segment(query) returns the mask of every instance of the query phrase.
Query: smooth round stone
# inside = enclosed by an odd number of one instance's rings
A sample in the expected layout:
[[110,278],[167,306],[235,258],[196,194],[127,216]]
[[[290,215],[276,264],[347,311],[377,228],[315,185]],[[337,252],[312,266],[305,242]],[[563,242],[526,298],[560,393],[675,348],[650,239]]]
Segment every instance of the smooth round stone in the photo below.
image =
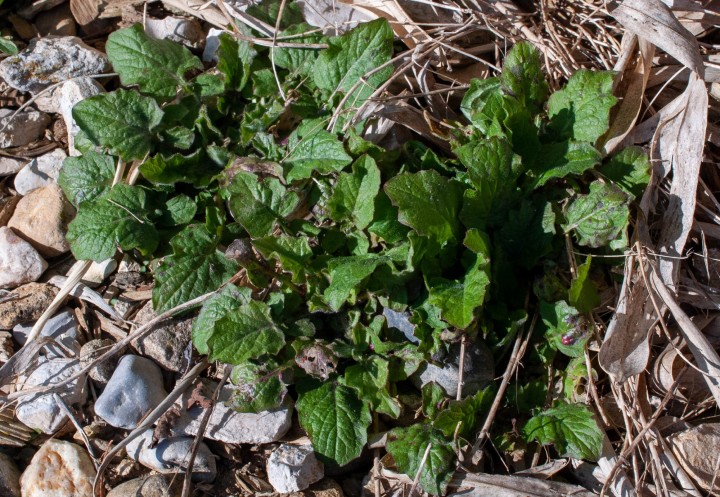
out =
[[96,472],[91,459],[83,449],[77,445],[69,442],[52,439],[46,442],[35,455],[30,464],[21,476],[21,487],[22,497],[92,497],[92,487]]

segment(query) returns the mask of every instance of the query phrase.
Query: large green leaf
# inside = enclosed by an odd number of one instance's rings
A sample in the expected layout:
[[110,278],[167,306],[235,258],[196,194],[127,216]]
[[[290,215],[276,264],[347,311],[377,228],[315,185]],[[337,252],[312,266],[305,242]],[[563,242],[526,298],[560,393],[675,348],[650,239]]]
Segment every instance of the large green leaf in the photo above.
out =
[[418,423],[405,428],[395,428],[388,434],[387,449],[392,456],[399,470],[413,479],[420,469],[426,449],[430,446],[430,450],[420,473],[419,483],[423,490],[433,495],[444,495],[455,468],[455,454],[451,439],[446,438],[440,431],[427,424]]
[[313,253],[307,238],[305,237],[293,237],[282,234],[278,236],[270,236],[253,240],[253,245],[261,254],[266,259],[274,259],[279,262],[284,270],[290,272],[293,276],[292,280],[297,283],[301,282],[308,268],[309,261],[312,257]]
[[525,437],[529,440],[536,440],[542,444],[555,444],[556,448],[561,455],[594,461],[598,459],[602,449],[603,433],[598,426],[591,412],[583,405],[562,403],[535,416],[528,421],[523,430]]
[[555,235],[555,215],[551,203],[541,196],[522,200],[519,207],[510,211],[508,218],[498,233],[498,241],[513,264],[529,269],[535,266],[540,260],[551,252]]
[[204,225],[192,225],[187,227],[170,241],[173,250],[173,254],[164,258],[155,273],[156,286],[153,290],[153,301],[154,307],[159,313],[179,305],[203,294],[217,289],[231,277],[237,271],[237,264],[224,256],[217,248],[219,240],[208,232]]
[[262,302],[252,300],[231,311],[215,323],[214,331],[207,341],[210,351],[210,359],[238,365],[250,360],[258,359],[268,354],[276,354],[285,344],[284,334],[272,319],[270,307]]
[[489,387],[480,391],[473,395],[461,400],[451,400],[446,408],[437,413],[433,422],[433,428],[440,430],[447,438],[452,438],[457,431],[459,436],[468,437],[473,435],[480,421],[482,415],[486,414],[494,398],[494,391]]
[[252,237],[261,237],[270,235],[275,225],[294,210],[298,203],[299,199],[296,193],[290,192],[275,178],[268,178],[261,180],[256,174],[241,171],[235,174],[231,183],[227,187],[229,209],[233,216]]
[[550,180],[563,178],[572,174],[579,175],[599,164],[601,159],[599,151],[589,143],[581,142],[566,141],[542,145],[534,170],[537,176],[533,185],[534,189],[542,186]]
[[233,368],[231,379],[236,386],[231,402],[233,409],[239,412],[251,412],[256,413],[276,408],[281,405],[287,393],[287,388],[281,380],[279,370],[273,370],[267,365],[260,366],[249,363],[244,363]]
[[102,261],[114,256],[118,247],[124,250],[137,249],[148,256],[157,247],[159,239],[157,231],[148,217],[150,212],[146,191],[138,186],[117,185],[93,200],[85,202],[68,229],[67,238],[70,244],[72,252],[76,259]]
[[330,276],[331,284],[325,291],[323,295],[324,299],[333,310],[337,311],[364,280],[370,276],[375,270],[379,264],[386,262],[386,259],[373,254],[369,254],[361,256],[353,256],[336,258],[329,261],[328,266],[328,271]]
[[580,245],[596,248],[604,246],[618,237],[628,224],[629,210],[629,199],[626,193],[614,186],[600,181],[596,181],[590,184],[590,190],[588,194],[579,196],[568,206],[566,214],[566,222],[563,226],[565,232],[574,232]]
[[90,151],[79,157],[69,157],[65,159],[57,182],[61,187],[69,201],[77,208],[84,201],[93,200],[108,190],[112,184],[115,166],[113,157]]
[[239,288],[229,283],[223,290],[205,302],[197,318],[193,323],[192,332],[192,340],[195,347],[200,354],[208,354],[210,350],[207,344],[207,340],[214,332],[215,324],[230,311],[236,309],[242,305],[248,303],[251,299],[251,291],[247,288],[243,287]]
[[585,263],[578,266],[576,278],[573,281],[568,292],[570,304],[576,308],[581,312],[588,313],[600,305],[600,297],[593,281],[589,277],[589,275],[592,259],[589,255]]
[[198,187],[207,186],[214,175],[220,171],[200,148],[189,155],[175,154],[168,156],[157,154],[145,161],[140,167],[140,171],[147,180],[155,184],[172,185],[179,182],[192,184]]
[[595,72],[582,69],[573,74],[565,87],[561,90],[554,93],[548,100],[548,115],[551,127],[564,138],[571,138],[576,141],[585,141],[594,144],[598,138],[608,130],[609,126],[610,110],[618,100],[612,95],[614,72]]
[[611,157],[607,164],[603,165],[600,169],[601,173],[615,184],[626,192],[634,197],[641,196],[650,179],[650,174],[651,168],[649,158],[642,148],[638,147],[627,147]]
[[500,79],[503,88],[506,93],[516,98],[535,113],[541,110],[548,93],[548,86],[543,72],[539,51],[527,42],[522,42],[515,45],[508,54],[505,60]]
[[458,215],[462,200],[462,186],[456,182],[443,177],[434,170],[426,170],[413,174],[407,173],[398,175],[387,182],[384,187],[393,204],[399,208],[399,221],[415,230],[419,234],[433,238],[441,245],[460,237],[460,226]]
[[186,48],[179,44],[168,40],[160,40],[149,37],[144,31],[142,25],[137,24],[133,26],[113,32],[108,38],[106,46],[106,52],[115,70],[120,76],[121,81],[125,86],[138,85],[141,91],[160,99],[170,100],[175,97],[181,87],[185,85],[184,75],[190,70],[203,68],[201,61]]
[[160,123],[164,114],[154,99],[140,95],[136,92],[121,89],[114,92],[97,95],[86,99],[75,105],[72,110],[73,118],[84,133],[93,143],[107,148],[114,154],[121,156],[126,161],[142,158],[151,151],[152,132]]
[[311,390],[300,393],[296,406],[300,425],[308,434],[315,451],[321,458],[342,466],[359,457],[367,441],[367,429],[372,419],[370,411],[366,403],[361,401],[353,389],[346,386],[337,385],[332,382],[326,382]]
[[287,146],[290,152],[285,161],[289,168],[286,176],[287,182],[291,181],[310,178],[314,173],[323,174],[339,171],[352,162],[352,158],[347,154],[342,143],[335,135],[324,130],[319,125],[310,131],[302,135],[297,134],[291,137]]
[[344,374],[344,383],[357,391],[360,399],[368,403],[373,410],[397,418],[401,412],[401,406],[397,399],[393,398],[388,390],[389,384],[389,365],[388,361],[374,354],[366,360],[347,368]]
[[328,203],[329,216],[335,221],[340,222],[347,220],[352,222],[357,229],[365,229],[373,219],[375,203],[375,198],[379,191],[381,180],[380,171],[373,159],[366,155],[354,162],[352,173],[342,173],[339,177]]
[[344,109],[356,109],[393,73],[393,67],[389,65],[379,70],[375,69],[389,61],[392,55],[394,34],[387,20],[380,18],[373,21],[361,24],[346,34],[328,40],[329,47],[320,54],[312,69],[315,85],[328,93],[338,92],[347,97]]

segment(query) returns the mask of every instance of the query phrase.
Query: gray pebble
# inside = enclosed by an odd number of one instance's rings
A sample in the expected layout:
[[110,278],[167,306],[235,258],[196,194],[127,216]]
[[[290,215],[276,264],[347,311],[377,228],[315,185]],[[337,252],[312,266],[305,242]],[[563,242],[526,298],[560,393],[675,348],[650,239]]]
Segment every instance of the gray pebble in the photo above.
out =
[[[184,472],[187,466],[194,437],[173,437],[160,441],[156,446],[151,448],[153,430],[149,429],[128,444],[126,450],[129,457],[149,468],[164,473]],[[217,475],[215,457],[210,451],[206,444],[201,442],[194,461],[192,480],[209,482],[214,480]]]

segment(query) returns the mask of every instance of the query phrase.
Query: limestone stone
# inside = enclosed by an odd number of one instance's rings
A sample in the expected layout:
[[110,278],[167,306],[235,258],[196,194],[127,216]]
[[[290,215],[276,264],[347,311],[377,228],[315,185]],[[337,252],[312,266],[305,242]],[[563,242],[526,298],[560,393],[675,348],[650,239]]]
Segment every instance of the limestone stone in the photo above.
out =
[[[165,321],[149,335],[131,342],[131,346],[140,354],[152,359],[165,369],[176,372],[182,369],[183,354],[191,341],[192,316],[183,318],[174,318]],[[158,314],[153,310],[152,303],[148,302],[135,316],[135,322],[139,325],[143,325],[155,318]]]
[[[41,283],[31,283],[18,287],[13,291],[11,296],[0,303],[0,329],[11,330],[18,324],[37,320],[51,303],[58,291],[54,286]],[[0,236],[4,228],[0,228]]]
[[268,459],[266,465],[268,480],[276,491],[280,493],[286,493],[304,490],[314,483],[321,480],[324,476],[324,467],[322,462],[318,461],[311,445],[297,445],[283,444],[274,450]]
[[21,476],[21,489],[23,497],[92,497],[92,487],[96,472],[91,459],[83,449],[74,443],[52,439],[46,442],[34,456],[30,464]]
[[37,251],[26,241],[21,238],[10,228],[3,226],[0,230],[0,288],[15,288],[26,283],[37,281],[47,267],[47,263]]
[[69,251],[70,246],[66,238],[68,224],[73,218],[75,214],[75,209],[66,198],[60,186],[54,183],[35,189],[19,201],[13,215],[8,224],[20,236],[31,244],[43,257],[55,257]]
[[22,195],[26,195],[33,190],[49,184],[57,183],[58,177],[64,161],[67,156],[63,149],[56,149],[51,152],[35,158],[19,171],[14,181],[14,185],[17,192]]
[[77,103],[90,97],[104,92],[103,87],[91,78],[83,77],[70,80],[63,84],[60,90],[59,103],[58,107],[61,114],[66,125],[68,138],[68,144],[70,156],[78,156],[83,155],[75,147],[75,137],[80,130],[72,115],[72,109]]
[[27,110],[21,112],[14,116],[15,111],[10,109],[0,109],[0,148],[4,148],[17,147],[27,145],[37,140],[42,137],[51,120],[48,115],[37,111]]

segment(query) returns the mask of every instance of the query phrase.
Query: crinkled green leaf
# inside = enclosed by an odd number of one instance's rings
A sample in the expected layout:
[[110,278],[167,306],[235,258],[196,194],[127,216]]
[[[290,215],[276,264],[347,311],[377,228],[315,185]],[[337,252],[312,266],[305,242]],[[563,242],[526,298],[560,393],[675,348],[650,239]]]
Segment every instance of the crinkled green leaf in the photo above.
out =
[[459,401],[455,400],[451,400],[446,407],[437,413],[433,422],[433,427],[441,432],[451,440],[457,431],[459,436],[466,437],[471,437],[477,428],[482,416],[486,414],[494,398],[494,392],[489,387]]
[[505,59],[500,79],[501,85],[506,93],[515,97],[527,107],[536,113],[541,110],[548,93],[548,86],[543,72],[539,51],[527,42],[522,42],[515,45],[510,51]]
[[138,92],[119,89],[114,92],[96,95],[81,101],[73,107],[72,114],[75,121],[90,140],[97,145],[105,147],[112,153],[120,156],[127,161],[142,158],[151,151],[152,133],[162,120],[163,112],[153,98],[142,96]]
[[331,382],[326,382],[311,390],[300,393],[296,406],[300,425],[308,434],[316,453],[323,459],[342,466],[359,457],[367,441],[367,431],[372,418],[367,404],[359,399],[354,389]]
[[546,328],[545,336],[553,349],[558,350],[570,357],[579,357],[583,355],[585,346],[591,335],[587,322],[577,309],[569,305],[564,300],[551,304],[544,302],[540,302],[540,315]]
[[566,222],[563,226],[565,232],[574,232],[580,245],[596,248],[604,246],[621,235],[627,226],[629,214],[629,198],[621,189],[600,181],[596,181],[590,184],[590,190],[588,194],[578,196],[568,207],[566,213]]
[[[313,66],[317,59],[319,54],[319,50],[311,48],[283,48],[279,47],[274,49],[274,63],[279,67],[292,71],[298,71],[304,73],[312,73]],[[296,25],[291,26],[286,30],[280,33],[279,37],[293,36],[285,41],[298,44],[317,44],[325,42],[325,37],[314,28],[306,23],[301,23]]]
[[155,184],[170,185],[177,183],[190,183],[197,187],[208,186],[213,176],[220,172],[219,168],[212,162],[202,150],[197,150],[190,155],[174,154],[168,157],[161,154],[156,154],[143,163],[140,167],[140,171],[147,180]]
[[204,225],[192,225],[186,227],[170,241],[173,251],[172,255],[164,257],[155,274],[155,287],[153,291],[153,302],[154,308],[159,313],[186,302],[205,293],[216,290],[231,277],[235,274],[237,267],[236,263],[225,257],[223,253],[217,249],[219,239],[208,232]]
[[600,297],[596,288],[593,282],[589,277],[590,267],[591,267],[592,257],[589,255],[585,263],[578,266],[576,276],[571,285],[569,291],[569,303],[581,312],[586,313],[592,312],[600,303]]
[[517,264],[527,269],[532,268],[542,258],[551,252],[555,234],[555,216],[551,203],[546,201],[543,197],[534,197],[529,199],[523,199],[518,208],[511,211],[507,220],[499,232],[499,241],[501,245],[513,264]]
[[177,226],[190,223],[193,219],[197,211],[197,204],[190,198],[187,195],[181,194],[168,199],[163,207],[161,215],[158,221],[161,224],[167,226]]
[[405,428],[396,428],[389,432],[386,448],[393,458],[399,470],[413,479],[421,468],[421,463],[426,450],[430,445],[430,451],[420,473],[419,483],[423,490],[433,495],[444,495],[448,484],[455,470],[455,453],[453,447],[452,440],[444,437],[442,433],[428,424],[418,423]]
[[593,143],[609,129],[610,110],[618,100],[612,95],[614,73],[607,71],[597,72],[581,69],[572,75],[566,86],[561,90],[554,93],[548,100],[548,116],[550,120],[550,126],[563,138],[570,138],[576,141],[583,141]]
[[592,414],[585,405],[561,403],[555,407],[547,410],[530,419],[524,427],[523,432],[527,440],[536,440],[542,444],[555,444],[556,449],[562,456],[566,456],[593,461],[597,460],[601,453],[604,434],[598,426]]
[[369,254],[362,256],[352,256],[335,258],[329,261],[328,266],[328,272],[330,276],[331,284],[325,291],[323,295],[324,299],[333,310],[337,311],[345,302],[363,281],[373,273],[379,264],[386,262],[386,259],[373,254]]
[[113,32],[108,38],[106,46],[106,51],[115,71],[119,73],[121,81],[125,86],[138,85],[141,91],[160,99],[170,100],[175,97],[181,87],[185,85],[184,75],[191,70],[204,68],[201,61],[182,45],[168,40],[160,40],[152,38],[144,32],[142,25],[136,23],[134,26]]
[[448,400],[447,396],[443,387],[433,381],[431,381],[422,386],[421,390],[422,396],[422,410],[426,417],[433,419],[441,410]]
[[118,247],[125,251],[137,249],[146,255],[152,254],[158,244],[158,233],[148,217],[150,211],[146,190],[137,186],[115,185],[111,189],[92,200],[85,202],[68,229],[67,237],[73,254],[77,260],[92,260],[100,262],[114,256]]
[[114,176],[115,162],[113,157],[90,151],[79,157],[69,157],[65,159],[57,182],[61,187],[69,201],[77,208],[81,203],[97,198],[111,187]]
[[328,39],[329,47],[321,52],[312,69],[315,85],[328,93],[340,93],[347,99],[342,109],[356,109],[394,72],[391,65],[378,70],[377,68],[390,60],[392,55],[394,34],[387,20],[383,17],[367,23],[363,23],[341,36]]
[[218,61],[217,66],[218,70],[224,74],[226,79],[226,88],[238,91],[242,90],[247,83],[251,74],[251,70],[250,65],[256,53],[246,42],[237,40],[227,33],[223,33],[218,36],[219,44],[217,53]]
[[270,368],[266,365],[260,366],[249,363],[244,363],[233,368],[231,376],[231,380],[236,387],[231,402],[233,409],[239,412],[250,412],[257,413],[279,407],[287,394],[287,388],[281,380],[279,370]]
[[293,276],[292,281],[298,283],[302,281],[305,274],[308,269],[309,262],[313,255],[312,250],[306,237],[293,237],[282,234],[278,236],[272,236],[255,239],[253,245],[262,255],[266,259],[273,259],[277,260],[285,271],[292,273]]
[[559,179],[572,174],[579,175],[599,164],[601,159],[599,151],[589,143],[568,141],[555,143],[545,144],[541,149],[535,168],[537,178],[534,182],[534,188],[538,188],[552,179]]
[[227,187],[228,199],[228,208],[235,219],[253,237],[261,237],[270,235],[276,224],[293,212],[299,201],[297,194],[288,190],[275,178],[266,178],[262,180],[253,173],[245,172],[237,172]]
[[256,360],[268,354],[276,354],[285,344],[284,335],[271,316],[270,306],[262,302],[252,300],[236,309],[231,310],[215,323],[214,332],[207,338],[207,344],[210,350],[209,359],[238,365],[250,360]]
[[642,195],[650,179],[650,174],[651,168],[649,158],[642,148],[638,147],[627,147],[616,154],[604,165],[600,169],[601,173],[615,184],[626,192],[634,197],[638,197]]
[[398,175],[387,182],[384,188],[391,201],[399,210],[399,221],[415,230],[419,234],[434,238],[440,245],[458,239],[460,235],[460,225],[458,217],[462,200],[462,186],[456,182],[443,177],[436,170],[426,170],[413,174],[407,173]]
[[356,390],[361,400],[367,402],[373,410],[397,418],[401,412],[401,406],[398,400],[391,396],[389,390],[389,362],[377,355],[372,355],[367,359],[347,368],[343,376],[345,385]]
[[491,123],[495,120],[495,116],[491,115],[485,108],[492,98],[502,99],[502,91],[499,78],[495,77],[485,79],[472,79],[470,86],[464,96],[460,106],[461,110],[468,120],[486,134]]
[[380,188],[381,178],[380,172],[374,160],[365,154],[353,164],[353,173],[342,173],[339,177],[328,203],[329,216],[337,222],[351,220],[356,228],[361,230],[366,228],[373,219],[374,214],[375,200]]
[[214,332],[215,323],[230,311],[250,302],[251,298],[251,292],[248,288],[242,287],[239,288],[229,283],[221,292],[215,295],[205,302],[197,318],[193,323],[192,330],[192,338],[194,346],[200,354],[208,354],[210,350],[207,345],[207,340]]
[[288,144],[289,154],[284,161],[289,167],[286,176],[287,182],[310,178],[314,173],[323,174],[339,171],[352,162],[352,158],[347,154],[342,143],[335,135],[324,130],[320,126],[300,137],[292,136]]

